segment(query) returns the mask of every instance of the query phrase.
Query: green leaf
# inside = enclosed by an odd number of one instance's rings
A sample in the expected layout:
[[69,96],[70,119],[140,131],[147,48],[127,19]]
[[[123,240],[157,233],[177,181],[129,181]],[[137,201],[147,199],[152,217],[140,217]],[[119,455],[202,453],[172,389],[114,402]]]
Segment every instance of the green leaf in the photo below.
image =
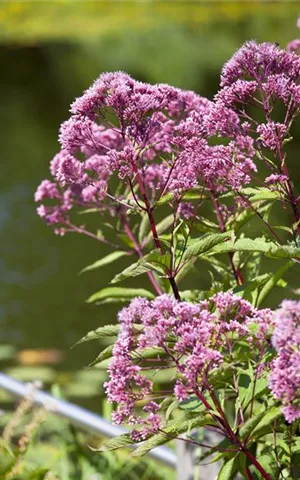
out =
[[174,196],[174,194],[170,192],[169,192],[164,195],[158,200],[155,202],[155,206],[162,205],[168,203],[173,200]]
[[192,260],[181,267],[180,270],[176,276],[176,280],[177,284],[190,272],[197,272],[197,270],[194,264],[194,263],[196,260],[197,259],[192,259]]
[[131,438],[130,433],[127,433],[111,439],[107,441],[99,448],[95,448],[89,447],[92,451],[104,452],[108,452],[133,445],[135,443]]
[[185,400],[181,401],[179,406],[180,408],[181,409],[189,411],[201,411],[205,409],[204,405],[203,404],[197,396],[193,395],[191,397]]
[[254,279],[249,282],[248,282],[241,286],[237,287],[233,290],[233,294],[234,293],[241,296],[255,305],[255,301],[257,297],[259,291],[259,287],[261,287],[267,283],[270,278],[272,278],[273,274],[271,273],[265,273],[267,274],[260,275]]
[[254,429],[262,419],[266,413],[264,408],[264,410],[263,411],[255,415],[254,415],[246,421],[244,425],[240,428],[239,435],[242,440],[246,440]]
[[151,299],[155,298],[153,294],[147,290],[143,289],[130,288],[114,287],[108,287],[97,292],[92,295],[87,299],[87,303],[92,303],[92,302],[104,300],[108,298],[123,299],[125,298],[128,299],[134,298],[139,296]]
[[247,408],[247,407],[250,403],[252,399],[252,394],[255,400],[256,399],[260,397],[269,390],[268,386],[268,382],[267,378],[261,377],[256,380],[255,387],[254,396],[253,393],[253,383],[250,385],[243,399],[241,399],[242,402],[245,409]]
[[246,238],[242,238],[234,241],[227,242],[221,245],[217,245],[213,250],[214,253],[218,253],[237,252],[241,251],[242,252],[258,252],[267,253],[271,246],[276,247],[276,244],[269,242],[262,238],[252,239]]
[[111,253],[90,265],[86,267],[80,271],[80,274],[89,271],[94,270],[101,267],[109,264],[124,256],[128,256],[128,252],[122,251],[116,251]]
[[120,330],[120,326],[121,325],[118,324],[114,325],[106,325],[95,330],[88,332],[86,335],[76,342],[74,346],[88,341],[107,337],[117,336]]
[[198,257],[211,251],[215,247],[221,243],[225,243],[226,240],[230,239],[232,232],[228,232],[221,234],[210,234],[205,236],[199,240],[194,241],[191,245],[189,245],[184,253],[183,257],[183,261],[187,261],[194,257]]
[[168,407],[166,411],[165,417],[167,422],[169,420],[174,410],[175,410],[179,407],[180,403],[178,399],[175,399]]
[[251,239],[247,238],[242,238],[235,241],[226,242],[222,245],[218,245],[214,248],[212,253],[241,252],[258,252],[266,254],[268,256],[278,258],[295,258],[300,256],[300,248],[295,247],[288,245],[278,245],[273,242],[269,242],[262,238]]
[[262,448],[261,452],[257,452],[257,459],[260,464],[266,472],[270,475],[273,480],[274,477],[274,479],[278,478],[278,465],[276,460],[276,456],[274,454],[274,445],[266,445]]
[[250,187],[249,187],[242,189],[242,193],[248,197],[251,202],[251,203],[259,201],[272,200],[276,200],[280,198],[280,193],[276,191],[270,190],[269,188],[263,187],[254,188]]
[[271,245],[269,250],[267,252],[268,256],[272,257],[281,258],[296,258],[300,256],[300,248],[295,247],[290,245],[283,245],[279,246],[275,245]]
[[[120,330],[120,325],[118,324],[114,324],[116,325],[106,325],[95,330],[89,332],[82,338],[76,342],[72,348],[77,345],[88,341],[104,338],[109,337],[116,336],[118,335]],[[133,325],[137,331],[137,332],[141,330],[142,330],[142,326],[138,324]]]
[[[193,303],[194,302],[198,301],[198,300],[203,298],[203,292],[195,289],[196,290],[188,290],[180,291],[180,294],[181,300]],[[176,279],[177,281],[177,276]]]
[[150,438],[144,442],[132,453],[132,456],[142,456],[148,453],[149,451],[158,446],[166,443],[171,440],[175,438],[180,434],[186,433],[193,428],[206,425],[211,424],[211,418],[208,414],[207,416],[198,416],[193,419],[185,421],[179,420],[172,422],[167,426],[163,428],[164,432],[154,435]]
[[235,458],[233,458],[224,463],[218,475],[217,480],[233,480],[236,470],[235,462]]
[[111,281],[111,283],[117,283],[122,281],[128,278],[132,278],[148,272],[153,270],[159,273],[163,272],[159,269],[155,269],[151,264],[146,262],[144,256],[144,259],[138,261],[128,267],[114,277]]
[[87,366],[91,367],[95,366],[95,365],[100,363],[105,360],[112,357],[114,345],[109,345],[96,357],[94,361],[93,361]]
[[79,215],[81,215],[93,213],[99,213],[99,209],[97,208],[88,208],[90,209],[85,209],[78,212]]
[[143,215],[140,224],[138,236],[139,243],[142,243],[146,235],[150,228],[150,225],[149,220],[147,215]]
[[274,421],[281,417],[282,417],[282,411],[281,407],[272,406],[267,412],[266,411],[262,419],[255,428],[252,432],[252,437],[256,439],[259,438],[267,433],[272,429]]
[[170,266],[170,255],[171,254],[167,253],[163,255],[158,250],[154,250],[146,255],[135,263],[128,267],[120,273],[115,276],[111,282],[112,283],[116,283],[128,278],[130,278],[138,276],[149,271],[154,271],[162,275],[165,273],[165,267]]

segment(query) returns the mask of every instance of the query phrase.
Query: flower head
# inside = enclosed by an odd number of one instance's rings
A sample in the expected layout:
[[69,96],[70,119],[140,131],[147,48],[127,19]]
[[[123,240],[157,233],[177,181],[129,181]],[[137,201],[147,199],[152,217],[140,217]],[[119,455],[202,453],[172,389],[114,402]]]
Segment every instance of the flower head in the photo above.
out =
[[273,395],[282,402],[284,416],[288,422],[292,422],[300,417],[300,301],[287,301],[282,302],[281,308],[277,311],[275,319],[275,327],[272,341],[277,352],[277,356],[273,363],[269,381]]
[[[264,342],[271,319],[270,310],[257,310],[248,302],[230,293],[219,293],[210,300],[194,304],[179,302],[169,295],[162,295],[151,301],[139,298],[132,301],[130,305],[119,313],[120,333],[114,347],[113,358],[109,367],[109,380],[105,386],[109,402],[118,402],[117,410],[113,417],[118,423],[129,421],[142,427],[140,431],[134,430],[133,435],[135,439],[143,439],[161,428],[162,419],[160,415],[161,406],[159,401],[153,401],[155,376],[150,380],[143,370],[166,368],[174,368],[176,375],[173,387],[174,394],[180,401],[187,398],[193,393],[201,393],[207,388],[210,372],[222,363],[228,347],[228,342],[234,342],[241,338],[248,338],[250,334],[249,326],[254,323],[258,326],[255,334],[257,341]],[[148,366],[146,351],[150,348],[158,349]],[[139,417],[137,403],[143,403],[143,415]]]

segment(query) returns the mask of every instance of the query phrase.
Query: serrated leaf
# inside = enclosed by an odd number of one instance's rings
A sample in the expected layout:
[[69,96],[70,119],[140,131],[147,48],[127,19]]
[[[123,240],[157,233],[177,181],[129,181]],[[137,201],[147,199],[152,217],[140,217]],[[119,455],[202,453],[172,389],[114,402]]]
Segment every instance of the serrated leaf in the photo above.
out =
[[116,283],[126,279],[138,276],[149,271],[153,271],[162,275],[165,273],[165,267],[170,264],[170,255],[171,254],[167,253],[163,255],[158,250],[154,250],[146,255],[135,263],[128,267],[120,273],[115,276],[111,282],[112,283]]
[[242,189],[242,193],[248,197],[251,202],[251,203],[259,201],[271,200],[275,200],[280,198],[280,193],[276,191],[268,189],[269,188],[263,187],[259,187],[255,188],[249,187],[245,187],[247,188]]
[[214,253],[218,253],[237,252],[241,251],[242,252],[259,252],[266,253],[272,246],[276,247],[276,244],[268,242],[264,239],[260,238],[256,239],[242,238],[234,241],[227,242],[221,245],[217,245],[213,250]]
[[95,365],[100,363],[105,360],[112,357],[114,345],[109,345],[102,351],[100,353],[95,359],[95,360],[91,362],[88,366],[91,367],[95,366]]
[[133,445],[135,443],[131,438],[130,433],[127,433],[111,439],[107,441],[99,448],[95,448],[89,447],[92,451],[103,452],[108,452]]
[[108,287],[97,292],[92,295],[87,299],[87,303],[92,303],[92,302],[104,300],[108,298],[122,299],[126,298],[129,299],[137,297],[144,297],[150,299],[154,298],[153,294],[147,290],[143,289],[130,288],[116,287]]
[[228,232],[221,234],[213,234],[205,235],[205,237],[199,240],[195,241],[190,245],[189,245],[184,253],[183,257],[183,261],[187,261],[194,257],[198,257],[202,255],[202,254],[206,254],[220,243],[226,242],[226,240],[230,239],[232,232]]
[[132,278],[148,272],[153,270],[159,273],[163,273],[157,268],[155,268],[150,264],[145,261],[145,259],[141,259],[143,260],[141,261],[136,262],[125,269],[114,277],[111,281],[111,283],[117,283],[122,281],[128,278]]
[[261,238],[253,239],[245,238],[241,238],[234,242],[232,241],[226,242],[222,245],[218,245],[214,248],[212,253],[241,252],[258,252],[266,254],[268,256],[278,258],[296,258],[300,256],[300,248],[295,247],[288,245],[277,245],[273,242],[269,242],[266,240]]
[[[118,324],[114,324],[116,325],[106,325],[95,330],[89,332],[83,337],[75,343],[73,347],[79,344],[89,341],[108,337],[116,336],[118,335],[120,330],[120,325]],[[137,333],[141,331],[143,328],[143,326],[138,324],[134,324],[134,328]]]
[[257,454],[257,459],[258,461],[265,471],[267,473],[272,477],[270,478],[278,478],[278,466],[275,455],[274,454],[274,445],[270,446],[271,445],[267,445],[262,448],[261,452]]
[[80,271],[80,274],[85,272],[94,270],[101,267],[109,264],[115,261],[124,256],[128,256],[128,252],[122,251],[115,251],[102,258],[98,260],[92,264],[86,267]]
[[117,324],[115,325],[106,325],[95,330],[88,332],[86,335],[76,342],[74,346],[88,341],[107,337],[117,336],[120,330],[120,326],[121,325]]
[[267,252],[267,255],[271,257],[282,258],[296,258],[300,256],[300,248],[294,247],[290,245],[283,245],[279,246],[275,245],[274,247],[273,244]]

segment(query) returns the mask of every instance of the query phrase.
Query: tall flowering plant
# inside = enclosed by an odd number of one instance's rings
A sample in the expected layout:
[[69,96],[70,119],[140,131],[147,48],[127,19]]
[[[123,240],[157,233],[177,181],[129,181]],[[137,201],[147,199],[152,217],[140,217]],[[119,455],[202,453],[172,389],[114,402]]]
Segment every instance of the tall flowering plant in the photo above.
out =
[[[275,44],[248,42],[223,66],[219,90],[213,101],[168,85],[151,85],[136,81],[123,72],[102,74],[88,90],[71,105],[71,118],[62,124],[59,137],[62,149],[50,163],[52,180],[44,180],[36,191],[35,200],[40,203],[38,213],[60,236],[74,231],[111,246],[111,252],[84,270],[94,270],[126,256],[131,261],[128,267],[113,278],[110,286],[92,295],[90,302],[124,302],[129,304],[119,312],[117,325],[107,325],[87,334],[81,341],[105,337],[113,341],[93,362],[98,367],[108,364],[109,379],[105,386],[108,401],[114,403],[113,422],[129,426],[130,433],[109,441],[101,449],[107,451],[141,442],[133,455],[143,455],[153,448],[176,438],[202,446],[200,462],[212,454],[222,463],[218,480],[233,479],[239,474],[248,479],[300,479],[300,450],[299,433],[300,403],[300,302],[286,299],[276,311],[260,307],[273,288],[284,284],[283,276],[291,267],[300,268],[300,196],[289,172],[288,146],[292,140],[293,125],[300,112],[300,73],[299,40],[294,40],[285,51]],[[197,283],[194,289],[186,290],[185,282],[200,260],[212,279],[208,289]],[[203,444],[197,434],[201,426],[219,433],[220,443],[213,445]],[[148,276],[150,290],[115,285],[141,275]],[[285,223],[277,226],[272,213],[277,206],[285,211]],[[264,272],[264,256],[274,261],[273,273]],[[96,220],[88,221],[92,215],[100,222],[101,230],[92,230]]]

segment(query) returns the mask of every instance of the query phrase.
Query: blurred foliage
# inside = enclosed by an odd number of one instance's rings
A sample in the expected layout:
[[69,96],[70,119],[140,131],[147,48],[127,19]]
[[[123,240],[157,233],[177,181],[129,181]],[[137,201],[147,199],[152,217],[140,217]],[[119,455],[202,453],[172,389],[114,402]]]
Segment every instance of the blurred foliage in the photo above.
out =
[[24,398],[14,411],[0,415],[0,430],[3,434],[0,438],[0,475],[2,480],[172,480],[174,476],[170,470],[161,465],[159,471],[152,460],[140,461],[129,458],[129,451],[101,455],[93,452],[87,445],[97,449],[104,440],[79,432],[66,421],[55,416],[43,408],[32,407],[30,400]]
[[[102,394],[102,386],[107,378],[106,370],[88,369],[84,369],[72,371],[62,370],[58,371],[54,366],[47,363],[49,355],[44,356],[47,351],[31,350],[31,356],[35,355],[34,362],[28,362],[28,353],[24,357],[24,351],[19,351],[16,355],[16,350],[13,346],[3,343],[0,347],[0,366],[1,370],[5,370],[5,373],[15,378],[24,382],[29,382],[33,379],[42,382],[46,388],[51,388],[56,396],[65,396],[73,401],[90,406],[93,399],[97,399],[97,405],[99,402],[99,398]],[[0,387],[0,403],[7,402],[8,396]],[[105,405],[99,409],[104,416],[105,414]]]
[[212,22],[249,21],[249,18],[258,17],[269,18],[269,22],[276,20],[281,23],[289,19],[291,14],[296,17],[298,13],[298,3],[284,2],[255,1],[223,2],[162,2],[158,1],[134,2],[103,1],[99,2],[91,1],[38,2],[32,1],[3,1],[0,10],[0,37],[2,41],[33,43],[37,41],[58,39],[77,40],[85,41],[94,38],[100,38],[108,34],[130,31],[145,31],[158,28],[165,28],[167,24],[183,25],[194,29],[198,29]]

